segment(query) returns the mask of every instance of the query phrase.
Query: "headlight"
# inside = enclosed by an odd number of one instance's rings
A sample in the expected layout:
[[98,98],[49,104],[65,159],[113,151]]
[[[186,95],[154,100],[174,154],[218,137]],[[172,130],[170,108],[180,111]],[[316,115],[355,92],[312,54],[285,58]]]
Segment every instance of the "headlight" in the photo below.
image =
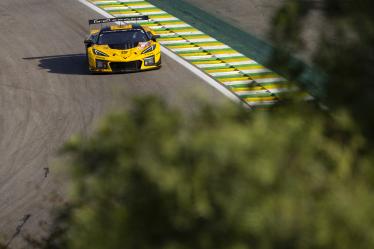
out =
[[148,53],[155,50],[156,46],[155,44],[151,46],[146,49],[141,53],[143,54]]
[[109,57],[108,56],[108,55],[103,52],[99,51],[100,50],[93,49],[94,54],[101,56]]

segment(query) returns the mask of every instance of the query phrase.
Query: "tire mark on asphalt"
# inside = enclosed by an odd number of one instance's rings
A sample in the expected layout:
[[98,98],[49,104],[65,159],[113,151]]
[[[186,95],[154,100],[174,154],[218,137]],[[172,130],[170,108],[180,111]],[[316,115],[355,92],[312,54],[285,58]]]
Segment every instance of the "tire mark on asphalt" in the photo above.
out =
[[[0,86],[3,86],[8,88],[12,88],[18,90],[33,92],[47,96],[53,97],[57,98],[61,100],[72,101],[76,103],[80,103],[80,101],[75,97],[68,97],[61,95],[45,91],[41,90],[31,89],[19,86],[12,85],[3,83],[0,83]],[[92,105],[89,107],[93,107]]]
[[27,214],[21,219],[21,223],[16,227],[16,231],[15,232],[8,241],[5,245],[5,249],[9,248],[10,245],[16,237],[18,237],[21,233],[22,229],[30,218],[31,218],[31,214]]
[[44,173],[44,177],[47,178],[50,172],[50,171],[49,167],[45,167],[44,169],[43,167]]

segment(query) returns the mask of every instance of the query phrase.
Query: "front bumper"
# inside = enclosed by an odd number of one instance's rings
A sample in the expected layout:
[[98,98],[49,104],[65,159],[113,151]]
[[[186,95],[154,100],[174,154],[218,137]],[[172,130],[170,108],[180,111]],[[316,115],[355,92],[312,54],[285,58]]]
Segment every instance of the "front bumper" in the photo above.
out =
[[123,72],[135,72],[139,71],[155,69],[160,68],[161,64],[161,58],[159,54],[158,55],[154,55],[143,58],[137,60],[127,61],[116,61],[106,60],[102,57],[99,58],[95,58],[94,65],[90,65],[90,71],[95,72],[101,72],[105,73],[106,72],[110,73]]

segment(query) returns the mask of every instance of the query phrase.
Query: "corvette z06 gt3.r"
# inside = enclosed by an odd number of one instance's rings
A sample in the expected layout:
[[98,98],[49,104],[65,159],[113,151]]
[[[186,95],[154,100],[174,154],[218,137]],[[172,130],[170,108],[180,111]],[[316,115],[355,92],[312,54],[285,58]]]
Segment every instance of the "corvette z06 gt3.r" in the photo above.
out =
[[[132,22],[142,20],[148,20],[148,16],[138,16],[134,17],[114,18],[89,20],[90,30],[90,36],[84,41],[85,45],[89,71],[96,73],[129,72],[157,69],[161,67],[161,53],[160,45],[157,41],[158,36],[151,29]],[[91,29],[91,25],[100,25],[100,29]],[[108,23],[115,23],[115,25],[102,26]]]

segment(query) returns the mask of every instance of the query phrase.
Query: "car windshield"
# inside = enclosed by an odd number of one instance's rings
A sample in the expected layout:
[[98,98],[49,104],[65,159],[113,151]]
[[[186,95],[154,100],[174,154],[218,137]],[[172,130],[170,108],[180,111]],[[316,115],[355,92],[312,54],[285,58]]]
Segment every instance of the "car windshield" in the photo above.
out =
[[98,39],[98,43],[99,45],[110,44],[120,44],[131,43],[135,45],[135,46],[140,42],[145,42],[149,40],[149,39],[146,34],[143,30],[138,29],[136,30],[125,30],[109,31],[105,31],[100,34]]

